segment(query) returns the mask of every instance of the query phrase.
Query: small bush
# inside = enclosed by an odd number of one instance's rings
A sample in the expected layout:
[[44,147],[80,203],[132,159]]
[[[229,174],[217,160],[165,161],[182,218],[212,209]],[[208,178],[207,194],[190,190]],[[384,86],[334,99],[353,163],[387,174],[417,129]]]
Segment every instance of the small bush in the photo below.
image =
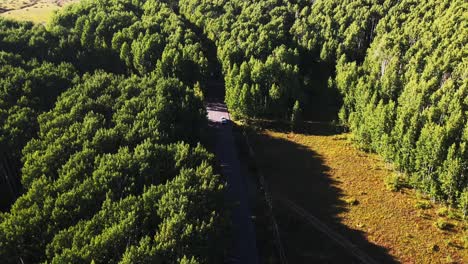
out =
[[452,239],[447,239],[449,240],[445,240],[445,244],[449,247],[453,247],[458,248],[459,246],[456,241]]
[[467,218],[468,214],[468,188],[466,188],[462,193],[460,196],[459,201],[459,208],[461,209],[463,216],[463,218]]
[[436,213],[437,213],[438,216],[444,217],[448,215],[449,211],[446,207],[441,207],[443,208],[439,208]]
[[428,209],[432,208],[432,206],[430,202],[430,201],[423,200],[419,200],[415,203],[415,207],[419,209]]
[[302,110],[300,106],[300,104],[298,100],[297,99],[292,109],[291,122],[291,129],[292,131],[296,131],[299,129],[302,122]]
[[346,204],[351,205],[357,205],[359,203],[357,199],[353,197],[349,197],[351,198],[348,198],[344,200]]
[[432,219],[431,215],[428,214],[423,212],[419,211],[417,214],[418,217],[429,220]]
[[452,224],[448,222],[441,218],[439,218],[435,223],[434,221],[434,226],[441,230],[448,230],[452,228],[453,226]]
[[456,220],[461,220],[462,218],[461,214],[455,210],[449,210],[447,216],[449,219]]
[[398,191],[407,186],[407,183],[403,176],[399,173],[393,173],[395,174],[390,175],[384,179],[384,182],[387,189],[394,192]]

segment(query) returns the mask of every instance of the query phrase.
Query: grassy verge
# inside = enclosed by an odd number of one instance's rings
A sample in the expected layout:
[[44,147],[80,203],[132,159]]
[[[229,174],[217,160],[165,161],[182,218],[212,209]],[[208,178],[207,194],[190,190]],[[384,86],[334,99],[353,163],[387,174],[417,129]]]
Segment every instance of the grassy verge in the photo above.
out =
[[[273,195],[280,195],[286,197],[301,206],[340,233],[380,262],[427,263],[468,263],[468,239],[467,222],[463,220],[457,212],[446,208],[441,205],[433,204],[414,190],[403,188],[392,189],[387,186],[396,179],[384,180],[394,175],[392,169],[375,155],[359,151],[349,141],[350,135],[341,133],[326,123],[309,123],[302,133],[292,134],[287,131],[285,125],[262,122],[260,130],[251,129],[250,138],[256,154],[257,163],[270,184]],[[308,234],[304,230],[298,239],[299,243],[303,239],[302,247],[308,247],[312,252],[316,246],[306,241],[315,233]],[[296,224],[285,224],[286,232],[295,232]],[[294,263],[303,263],[305,253],[297,253],[298,260]]]

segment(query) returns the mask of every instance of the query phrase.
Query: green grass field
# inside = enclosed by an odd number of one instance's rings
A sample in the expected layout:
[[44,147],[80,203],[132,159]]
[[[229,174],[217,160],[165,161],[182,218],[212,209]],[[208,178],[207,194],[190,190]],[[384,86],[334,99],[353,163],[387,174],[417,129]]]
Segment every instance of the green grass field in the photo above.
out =
[[12,0],[0,0],[0,8],[1,16],[7,18],[24,21],[31,21],[35,23],[47,23],[47,22],[53,14],[56,11],[63,7],[64,5],[79,1],[80,0]]

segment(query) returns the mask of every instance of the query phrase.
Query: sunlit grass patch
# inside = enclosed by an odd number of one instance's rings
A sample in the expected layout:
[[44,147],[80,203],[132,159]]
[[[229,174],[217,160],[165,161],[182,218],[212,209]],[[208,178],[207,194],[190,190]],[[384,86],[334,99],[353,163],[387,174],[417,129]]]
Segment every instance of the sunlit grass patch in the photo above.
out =
[[46,23],[50,18],[54,12],[61,8],[53,4],[42,4],[22,9],[15,10],[9,11],[1,15],[7,18],[24,21],[31,21],[35,23]]
[[357,205],[359,204],[358,200],[354,197],[350,197],[345,199],[344,200],[347,205],[352,205],[350,206]]
[[62,7],[62,4],[66,4],[76,2],[80,0],[54,1],[56,0],[24,0],[20,1],[12,0],[0,0],[0,8],[4,10],[9,10],[0,14],[0,15],[7,18],[24,21],[31,21],[35,23],[47,23],[54,13]]
[[0,8],[5,9],[18,9],[36,2],[37,1],[31,0],[0,0]]
[[445,207],[440,207],[442,208],[439,208],[436,212],[438,216],[443,217],[447,216],[449,212],[449,209]]

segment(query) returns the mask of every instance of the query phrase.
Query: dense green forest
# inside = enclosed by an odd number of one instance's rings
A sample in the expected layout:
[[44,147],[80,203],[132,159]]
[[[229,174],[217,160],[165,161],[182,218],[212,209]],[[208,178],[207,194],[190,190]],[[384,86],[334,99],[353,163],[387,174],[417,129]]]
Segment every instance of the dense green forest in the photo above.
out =
[[[278,0],[256,1],[214,1],[182,0],[179,4],[181,13],[205,32],[210,39],[216,43],[219,59],[223,66],[226,85],[226,102],[233,115],[241,118],[250,117],[263,117],[284,118],[289,116],[296,101],[307,107],[320,102],[324,98],[316,98],[323,96],[328,79],[334,72],[335,58],[345,53],[361,62],[373,36],[375,26],[383,15],[396,1],[340,1],[294,1]],[[318,107],[310,111],[321,111]]]
[[[0,258],[7,263],[85,263],[219,263],[223,257],[227,224],[223,198],[225,180],[214,171],[214,156],[200,144],[207,125],[203,100],[207,85],[214,78],[209,60],[219,60],[225,84],[225,102],[235,118],[266,118],[292,121],[292,128],[296,130],[303,118],[331,116],[352,132],[355,142],[362,148],[380,154],[399,171],[397,182],[418,188],[436,200],[458,207],[468,214],[468,37],[467,2],[462,0],[345,0],[215,0],[148,1],[142,0],[85,0],[59,11],[46,26],[0,19],[0,188],[5,195],[1,205],[8,212],[0,213]],[[214,46],[216,58],[206,57]]]
[[299,55],[297,47],[293,43],[289,30],[294,22],[293,10],[289,2],[277,1],[213,1],[183,0],[179,3],[180,12],[197,26],[205,31],[209,39],[216,43],[218,58],[222,64],[226,86],[226,96],[225,100],[232,114],[237,117],[251,117],[262,116],[285,117],[297,98],[301,98],[299,70]]
[[6,192],[2,204],[10,202],[10,197],[14,197],[20,191],[19,172],[21,155],[21,151],[28,141],[36,134],[38,127],[38,123],[37,118],[39,114],[51,108],[55,102],[55,98],[67,88],[77,81],[78,76],[73,66],[69,64],[63,63],[58,65],[48,62],[44,62],[40,63],[36,60],[26,62],[18,55],[13,54],[0,51],[1,71],[0,87],[2,87],[0,95],[0,144],[3,172],[7,172],[11,176],[11,180],[8,180],[2,183],[2,190]]
[[106,1],[85,1],[62,10],[47,26],[0,20],[0,88],[0,141],[2,152],[2,188],[10,191],[13,196],[20,195],[9,211],[0,215],[0,258],[3,263],[91,263],[220,263],[224,253],[227,221],[224,206],[224,179],[214,172],[214,157],[199,143],[207,124],[202,88],[207,72],[207,61],[198,38],[186,23],[166,4],[155,1],[135,1],[110,0]]
[[449,202],[453,205],[459,204],[466,214],[468,210],[468,79],[468,63],[467,58],[468,30],[466,17],[468,5],[465,1],[401,1],[391,9],[376,28],[375,38],[368,51],[364,61],[360,63],[345,55],[341,56],[337,63],[336,85],[343,95],[344,104],[340,112],[340,118],[349,127],[356,137],[358,143],[363,147],[381,154],[407,175],[404,180],[427,193],[435,199]]

